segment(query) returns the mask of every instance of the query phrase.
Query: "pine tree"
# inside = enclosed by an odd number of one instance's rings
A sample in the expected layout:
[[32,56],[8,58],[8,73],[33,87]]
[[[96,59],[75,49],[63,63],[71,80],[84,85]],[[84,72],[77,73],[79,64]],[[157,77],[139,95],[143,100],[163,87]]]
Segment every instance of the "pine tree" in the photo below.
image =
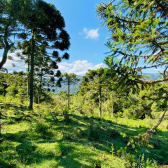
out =
[[68,108],[70,108],[70,85],[75,84],[81,79],[79,79],[75,76],[77,75],[73,73],[67,74],[69,73],[65,73],[60,76],[63,78],[63,83],[67,85],[68,85]]
[[[27,34],[27,38],[29,39],[29,43],[31,48],[30,51],[30,92],[29,109],[33,109],[33,84],[34,74],[35,60],[39,58],[39,55],[42,49],[41,50],[40,46],[45,45],[47,49],[58,49],[62,51],[66,50],[69,48],[70,44],[69,40],[70,38],[67,32],[64,30],[65,24],[64,20],[59,11],[59,10],[56,9],[54,5],[50,4],[47,3],[41,0],[36,0],[38,1],[30,1],[22,4],[22,9],[19,13],[26,13],[20,17],[19,16],[19,21],[23,24],[28,31],[30,31],[30,34]],[[49,64],[56,67],[56,61],[53,61]],[[67,53],[64,57],[69,58],[68,54]],[[56,51],[53,51],[53,56]],[[59,33],[57,32],[59,29]]]

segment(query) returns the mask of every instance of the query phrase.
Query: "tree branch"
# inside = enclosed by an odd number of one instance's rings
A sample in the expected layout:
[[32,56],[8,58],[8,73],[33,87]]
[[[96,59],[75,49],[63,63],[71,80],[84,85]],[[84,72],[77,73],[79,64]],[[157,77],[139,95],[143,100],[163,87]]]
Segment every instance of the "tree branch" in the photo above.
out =
[[160,124],[164,118],[165,115],[167,111],[167,110],[166,108],[163,114],[159,120],[154,127],[147,131],[147,133],[151,133],[156,132],[156,129]]
[[[161,82],[168,81],[168,77],[167,79],[153,80],[143,80],[143,83],[147,84],[151,84]],[[140,83],[138,80],[137,83]]]

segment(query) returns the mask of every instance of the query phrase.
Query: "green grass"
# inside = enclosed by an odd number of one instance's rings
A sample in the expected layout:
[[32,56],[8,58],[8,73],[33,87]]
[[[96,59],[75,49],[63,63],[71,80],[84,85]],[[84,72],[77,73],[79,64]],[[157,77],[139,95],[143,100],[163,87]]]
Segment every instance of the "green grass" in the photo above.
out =
[[[122,118],[112,118],[110,119],[106,118],[100,121],[98,118],[92,118],[85,117],[77,113],[75,114],[70,114],[69,119],[66,123],[62,114],[54,113],[49,113],[53,110],[47,107],[42,107],[36,106],[33,111],[30,111],[25,108],[14,106],[11,104],[6,104],[4,109],[2,111],[3,116],[7,116],[2,119],[2,134],[3,140],[0,141],[0,168],[20,168],[24,167],[37,168],[56,168],[54,167],[63,168],[93,168],[95,164],[100,164],[102,168],[120,168],[129,167],[133,161],[133,166],[140,160],[142,167],[147,163],[147,158],[153,162],[154,159],[158,165],[168,165],[168,153],[166,149],[168,145],[168,133],[166,129],[167,119],[158,127],[158,134],[151,136],[148,146],[144,146],[142,142],[135,141],[138,134],[144,134],[148,128],[150,128],[157,120],[146,119],[144,120],[137,120]],[[132,139],[131,145],[127,146]],[[138,159],[144,155],[144,161],[143,157],[139,160]],[[149,167],[154,167],[151,163]]]

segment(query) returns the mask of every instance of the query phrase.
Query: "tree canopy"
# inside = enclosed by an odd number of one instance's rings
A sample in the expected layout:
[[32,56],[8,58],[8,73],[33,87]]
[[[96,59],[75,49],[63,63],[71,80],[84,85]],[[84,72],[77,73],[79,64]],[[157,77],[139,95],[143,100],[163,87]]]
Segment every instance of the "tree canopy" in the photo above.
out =
[[[110,56],[106,57],[106,62],[114,70],[115,74],[120,75],[125,80],[129,78],[133,81],[140,82],[139,80],[143,76],[137,76],[141,74],[142,69],[153,68],[153,67],[157,68],[161,66],[164,67],[162,74],[163,78],[157,81],[146,81],[146,83],[157,82],[168,80],[165,75],[168,67],[168,61],[167,57],[168,53],[168,37],[167,33],[168,29],[168,2],[165,0],[157,1],[159,0],[145,0],[147,1],[137,0],[134,1],[130,0],[126,0],[115,1],[115,0],[106,4],[104,3],[97,5],[97,13],[100,19],[104,20],[103,24],[110,30],[111,37],[106,44],[110,50]],[[124,71],[125,67],[127,67],[128,71]],[[113,60],[118,57],[117,61]],[[125,79],[125,75],[127,76]]]
[[0,1],[0,49],[3,49],[3,53],[2,58],[0,62],[0,68],[1,70],[4,64],[5,64],[7,59],[7,55],[10,50],[13,51],[14,49],[15,42],[14,38],[20,36],[21,32],[22,34],[22,29],[18,26],[20,26],[20,23],[18,21],[18,17],[17,13],[19,9],[17,5],[16,6],[15,1],[1,0]]
[[65,73],[61,75],[62,79],[64,84],[68,85],[68,108],[70,108],[70,85],[75,84],[81,79],[78,79],[76,74],[74,73],[69,73],[71,74]]
[[[24,3],[24,7],[23,8],[25,12],[28,11],[28,15],[23,15],[23,17],[20,17],[20,21],[31,34],[31,35],[27,34],[27,38],[29,38],[29,43],[31,47],[31,51],[27,54],[30,54],[31,61],[30,66],[31,64],[30,73],[30,99],[29,108],[32,109],[33,107],[33,77],[34,73],[35,59],[41,64],[41,59],[44,60],[44,58],[46,59],[50,68],[58,69],[57,62],[61,62],[61,57],[59,57],[58,52],[53,49],[58,49],[62,51],[66,50],[68,49],[70,45],[70,41],[69,40],[70,38],[68,33],[64,30],[65,24],[63,17],[61,15],[60,11],[56,9],[54,5],[45,2],[41,0],[37,0],[36,2],[32,1],[29,3]],[[64,58],[68,60],[69,56],[66,52],[62,57],[64,60]],[[49,50],[54,52],[50,54],[45,50],[47,49],[51,49]],[[51,60],[50,57],[54,57]]]
[[[6,0],[2,0],[0,3],[1,8],[0,13],[0,47],[4,49],[4,53],[2,59],[0,63],[0,70],[6,61],[8,52],[10,49],[19,49],[23,52],[20,54],[22,58],[28,65],[28,71],[31,71],[28,74],[28,78],[31,78],[28,81],[30,90],[29,95],[30,99],[29,104],[29,108],[32,109],[33,107],[33,87],[34,71],[34,67],[40,67],[40,69],[48,67],[47,70],[53,70],[58,69],[57,63],[64,59],[69,59],[69,54],[65,53],[60,57],[57,49],[63,51],[68,49],[70,45],[70,38],[68,34],[65,29],[65,22],[59,10],[52,4],[47,3],[42,0],[32,0],[28,1],[20,0],[16,0],[10,1]],[[12,41],[11,35],[17,35],[17,39]],[[17,42],[17,48],[13,46],[17,40]],[[58,72],[56,76],[58,77]]]

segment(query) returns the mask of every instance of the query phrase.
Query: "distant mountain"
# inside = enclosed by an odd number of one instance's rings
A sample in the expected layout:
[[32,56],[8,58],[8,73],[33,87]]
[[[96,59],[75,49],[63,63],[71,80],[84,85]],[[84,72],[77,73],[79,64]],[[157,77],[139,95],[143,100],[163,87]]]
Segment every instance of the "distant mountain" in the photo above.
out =
[[160,75],[157,73],[143,73],[143,75],[148,76],[152,77],[150,78],[146,78],[146,77],[143,79],[148,80],[156,80],[160,78]]
[[[70,88],[70,93],[75,94],[77,92],[79,84],[82,80],[82,77],[84,76],[77,76],[77,78],[80,78],[80,82],[79,80],[75,85],[71,85]],[[146,76],[150,76],[152,78],[146,78],[146,77],[143,79],[148,80],[156,80],[160,78],[158,74],[154,73],[142,73]],[[55,93],[59,93],[61,91],[68,91],[68,86],[66,85],[62,82],[61,85],[63,86],[59,87],[55,87],[54,90],[55,88]]]
[[[76,77],[80,79],[80,81],[79,81],[74,85],[70,85],[70,93],[75,94],[77,92],[79,84],[82,80],[82,77],[84,76],[78,76]],[[68,91],[68,85],[65,85],[62,81],[61,83],[61,87],[56,87],[54,88],[55,90],[54,94],[55,93],[59,93],[61,91]]]

